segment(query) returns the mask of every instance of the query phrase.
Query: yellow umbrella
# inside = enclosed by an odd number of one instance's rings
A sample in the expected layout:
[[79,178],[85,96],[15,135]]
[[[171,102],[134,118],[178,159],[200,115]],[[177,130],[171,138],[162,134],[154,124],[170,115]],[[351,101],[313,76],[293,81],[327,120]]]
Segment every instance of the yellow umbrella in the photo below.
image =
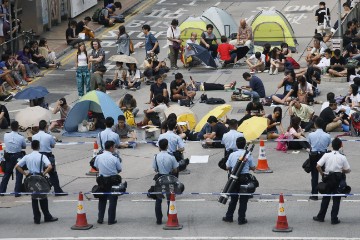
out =
[[207,120],[210,116],[214,116],[219,119],[225,116],[232,108],[232,106],[228,104],[225,104],[218,106],[213,109],[206,114],[198,123],[195,128],[195,132],[200,132],[203,126],[206,124]]
[[174,113],[177,115],[177,122],[188,122],[189,124],[190,129],[188,130],[192,130],[195,126],[197,122],[197,119],[194,113],[190,108],[178,105],[177,103],[176,105],[172,105],[164,111],[167,118],[169,114]]
[[249,119],[245,120],[238,128],[237,130],[243,133],[245,138],[247,141],[251,141],[257,139],[264,131],[267,127],[267,118],[263,117],[258,117],[254,116]]

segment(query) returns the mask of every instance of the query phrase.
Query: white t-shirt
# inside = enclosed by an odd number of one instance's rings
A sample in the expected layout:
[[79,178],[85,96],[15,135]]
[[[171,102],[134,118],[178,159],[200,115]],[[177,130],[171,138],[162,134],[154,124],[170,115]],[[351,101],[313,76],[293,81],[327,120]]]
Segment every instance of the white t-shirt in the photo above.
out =
[[[338,113],[339,111],[343,109],[347,112],[350,111],[350,107],[342,105],[338,106],[340,105],[338,105],[336,110],[334,112]],[[320,112],[322,112],[325,108],[329,106],[329,102],[327,101],[322,104]]]
[[[256,55],[254,54],[247,59],[253,64],[257,64],[258,63],[258,59],[254,56]],[[263,54],[261,54],[261,57],[260,57],[263,64],[265,64],[265,55]]]
[[128,78],[130,82],[137,82],[139,81],[141,77],[141,73],[139,69],[136,69],[135,75],[131,75],[130,77],[130,73],[131,72],[127,71],[127,80]]
[[154,112],[158,113],[158,115],[160,119],[161,123],[162,122],[166,119],[165,111],[167,108],[166,104],[162,103],[153,108]]
[[185,52],[185,56],[187,57],[190,56],[195,55],[195,53],[193,49],[189,50],[188,51],[189,43],[194,44],[198,44],[198,43],[195,39],[194,43],[191,39],[188,39],[186,42]]
[[328,60],[326,57],[322,57],[324,58],[321,58],[320,62],[316,66],[322,69],[330,66],[330,57]]
[[88,66],[86,54],[84,52],[80,52],[82,53],[78,55],[78,67]]
[[[180,30],[179,27],[176,27],[175,29],[171,26],[170,26],[167,31],[167,38],[172,38],[179,39],[181,32],[180,34]],[[173,41],[167,40],[167,44],[169,45],[173,45]]]
[[299,83],[298,85],[298,90],[300,90],[300,89],[308,93],[308,92],[312,92],[312,84],[311,84],[308,82],[306,82],[306,87],[304,90]]
[[342,172],[342,170],[349,170],[350,168],[350,166],[345,156],[341,154],[337,151],[333,151],[329,153],[325,153],[322,157],[317,163],[319,166],[323,166],[325,163],[325,173],[334,172]]
[[353,93],[352,95],[351,93],[350,98],[353,104],[357,106],[359,105],[360,101],[360,94],[359,93],[354,96]]

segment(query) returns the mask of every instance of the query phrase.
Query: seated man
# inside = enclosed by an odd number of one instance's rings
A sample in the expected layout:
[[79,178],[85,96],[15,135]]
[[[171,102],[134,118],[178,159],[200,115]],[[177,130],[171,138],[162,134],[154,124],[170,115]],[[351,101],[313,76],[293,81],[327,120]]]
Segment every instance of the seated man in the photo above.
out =
[[148,103],[146,104],[151,104],[151,108],[152,107],[155,105],[156,105],[155,97],[158,95],[160,95],[164,96],[164,103],[167,104],[169,103],[169,97],[167,89],[167,85],[164,81],[164,79],[160,76],[156,76],[155,79],[155,83],[153,83],[150,87],[150,99]]
[[218,50],[217,48],[219,58],[223,61],[224,61],[223,66],[223,67],[228,64],[232,63],[235,65],[237,61],[237,53],[232,51],[236,50],[236,47],[228,43],[227,38],[226,36],[221,36],[221,44],[218,45]]
[[85,39],[91,39],[95,38],[95,35],[93,30],[88,26],[89,22],[91,22],[91,18],[88,16],[84,18],[84,20],[79,21],[76,25],[75,33],[75,37],[78,37],[79,35],[79,33],[85,33]]
[[254,96],[251,102],[248,103],[245,110],[245,116],[241,119],[239,120],[238,124],[239,126],[246,120],[254,116],[263,117],[265,114],[264,108],[262,104],[259,100],[260,100],[258,97]]
[[314,116],[315,111],[309,106],[305,104],[300,103],[299,100],[300,99],[295,98],[294,100],[290,102],[289,106],[289,112],[290,116],[296,116],[300,118],[301,119],[301,123],[300,124],[301,128],[305,130],[305,132],[307,132],[311,130],[314,126],[313,116]]
[[272,96],[272,99],[275,103],[287,105],[292,99],[297,97],[298,87],[298,83],[295,78],[295,72],[291,70],[286,70],[285,72],[285,76],[282,81],[278,84],[278,90],[283,87],[284,87],[284,93],[282,94],[276,94]]
[[341,51],[338,49],[337,48],[334,52],[334,56],[330,58],[330,66],[328,70],[328,73],[333,77],[346,77],[347,75],[347,69],[345,68],[346,60],[341,54]]
[[112,128],[113,131],[119,135],[120,139],[124,139],[124,142],[121,142],[120,145],[121,148],[134,148],[136,145],[136,143],[134,142],[131,143],[131,141],[135,141],[136,140],[136,135],[134,131],[130,126],[126,124],[126,119],[124,115],[119,115],[118,118],[118,124],[114,125]]
[[242,86],[241,88],[242,90],[243,88],[242,93],[246,95],[250,95],[253,97],[261,98],[265,98],[266,94],[265,93],[265,89],[262,80],[256,76],[252,76],[250,73],[246,72],[243,75],[243,79],[244,77],[245,81],[249,82],[249,86]]
[[337,118],[334,112],[337,108],[337,104],[335,100],[334,99],[330,99],[329,102],[329,106],[323,109],[321,112],[319,117],[321,117],[324,121],[324,131],[329,132],[334,131],[342,126],[342,121],[343,113],[340,113],[338,117]]
[[253,37],[252,30],[251,26],[250,26],[247,24],[245,19],[241,19],[240,22],[240,26],[238,30],[237,39],[237,44],[240,45],[247,46],[250,50],[252,43]]
[[161,95],[157,95],[156,98],[156,104],[158,104],[154,107],[143,111],[145,115],[143,120],[136,125],[139,127],[144,126],[150,123],[148,122],[151,121],[152,125],[154,125],[160,127],[161,127],[161,123],[166,119],[165,110],[167,109],[167,105],[164,102],[164,97]]
[[51,122],[51,123],[49,127],[49,131],[56,133],[57,133],[61,132],[55,127],[62,127],[69,112],[70,112],[71,108],[68,104],[67,106],[67,102],[65,98],[60,98],[56,103],[56,105],[54,109],[53,110],[53,114],[58,114],[56,113],[60,112],[60,119]]
[[101,64],[92,75],[91,73],[90,86],[91,91],[94,90],[96,90],[101,91],[105,93],[106,91],[106,85],[104,79],[103,81],[103,77],[107,69],[105,66],[101,66]]
[[265,55],[260,52],[256,52],[256,53],[249,57],[246,61],[247,64],[251,72],[249,73],[253,73],[257,72],[260,73],[264,71],[265,69]]
[[122,5],[121,2],[114,2],[116,3],[111,3],[105,6],[107,8],[115,9],[113,13],[109,14],[111,19],[112,18],[113,18],[115,23],[122,23],[126,20],[124,20],[124,16],[120,14],[118,16],[115,12],[115,11],[117,7],[120,11],[122,9]]
[[79,39],[76,34],[77,22],[74,20],[72,20],[68,23],[68,27],[65,32],[67,45],[71,45],[73,47],[79,43],[84,41],[83,39]]
[[187,99],[192,100],[196,94],[196,92],[194,91],[188,91],[186,87],[186,83],[184,79],[183,80],[183,76],[181,73],[177,73],[176,75],[175,73],[175,80],[172,81],[170,85],[170,98],[172,102],[177,102],[178,100]]
[[201,143],[204,148],[210,147],[217,148],[224,148],[224,146],[221,142],[224,134],[228,132],[228,128],[223,123],[218,121],[218,119],[214,116],[210,116],[207,121],[207,123],[209,123],[211,127],[211,132],[209,133],[204,134],[203,137],[205,139],[205,143]]
[[111,16],[114,12],[115,11],[115,7],[113,6],[108,7],[108,5],[106,8],[102,9],[99,15],[99,24],[101,24],[105,26],[105,27],[109,27],[114,25],[114,23],[115,19],[111,18]]

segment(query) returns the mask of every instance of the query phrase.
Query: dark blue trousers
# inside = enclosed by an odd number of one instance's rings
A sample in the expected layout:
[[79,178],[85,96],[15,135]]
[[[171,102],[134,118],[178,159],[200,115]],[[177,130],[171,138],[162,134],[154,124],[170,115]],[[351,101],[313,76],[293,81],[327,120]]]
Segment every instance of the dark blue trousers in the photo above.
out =
[[48,220],[52,218],[52,216],[49,211],[48,208],[48,199],[46,198],[44,199],[39,200],[37,199],[32,199],[32,207],[33,211],[34,219],[35,222],[39,222],[41,218],[41,212],[40,214],[39,203],[40,205],[41,211],[42,211],[44,216],[44,220]]
[[[155,213],[157,221],[157,222],[161,222],[162,220],[163,215],[162,212],[162,198],[157,198],[155,204]],[[170,199],[170,195],[168,194],[166,195],[168,208],[167,212],[168,214]]]
[[[9,154],[8,153],[9,156],[5,159],[6,163],[6,165],[4,171],[4,175],[1,182],[0,187],[0,193],[2,193],[6,192],[8,183],[11,175],[13,172],[14,168],[17,163],[17,159],[21,158],[24,156],[23,155],[20,151],[19,153]],[[14,192],[21,192],[21,188],[23,176],[21,173],[16,170],[16,179]]]

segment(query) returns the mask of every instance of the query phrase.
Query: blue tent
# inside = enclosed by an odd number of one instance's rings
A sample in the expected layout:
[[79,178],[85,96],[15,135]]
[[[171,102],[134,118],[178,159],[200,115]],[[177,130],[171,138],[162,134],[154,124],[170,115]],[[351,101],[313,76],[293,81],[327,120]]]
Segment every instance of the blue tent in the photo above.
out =
[[73,107],[70,111],[65,121],[64,126],[64,130],[67,132],[78,132],[78,124],[82,122],[85,119],[87,119],[88,111],[91,111],[99,113],[103,113],[104,117],[112,117],[116,121],[119,115],[123,115],[123,113],[110,96],[103,92],[94,90],[88,93],[81,98]]

